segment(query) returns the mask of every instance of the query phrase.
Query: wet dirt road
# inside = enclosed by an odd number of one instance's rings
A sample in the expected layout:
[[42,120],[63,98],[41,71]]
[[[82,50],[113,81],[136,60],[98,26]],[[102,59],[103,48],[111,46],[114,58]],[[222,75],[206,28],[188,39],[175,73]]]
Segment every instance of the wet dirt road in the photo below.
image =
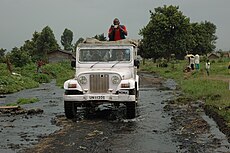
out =
[[173,100],[181,94],[176,89],[176,85],[173,80],[164,81],[153,74],[141,73],[141,86],[138,108],[138,116],[134,119],[130,120],[124,119],[124,105],[117,109],[107,105],[101,106],[97,112],[89,114],[83,112],[80,118],[73,120],[67,120],[64,116],[63,103],[62,98],[63,90],[54,86],[55,82],[48,84],[44,84],[36,89],[25,90],[21,92],[9,95],[4,99],[0,99],[1,106],[6,103],[15,102],[18,97],[36,97],[40,99],[40,102],[23,106],[24,109],[38,108],[42,109],[44,113],[34,114],[30,114],[26,113],[17,115],[0,114],[0,152],[39,152],[43,153],[50,152],[50,153],[59,152],[73,153],[78,152],[90,152],[101,153],[105,152],[122,153],[130,152],[135,153],[149,153],[156,152],[160,153],[179,152],[230,152],[229,145],[225,136],[216,128],[216,124],[209,118],[204,113],[200,106],[199,102],[179,106],[174,104]]

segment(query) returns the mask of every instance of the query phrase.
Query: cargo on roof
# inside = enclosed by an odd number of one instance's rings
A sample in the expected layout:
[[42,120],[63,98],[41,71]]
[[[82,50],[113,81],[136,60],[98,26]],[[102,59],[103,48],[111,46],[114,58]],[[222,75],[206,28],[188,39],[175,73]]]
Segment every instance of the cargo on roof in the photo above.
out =
[[86,38],[86,40],[82,43],[81,43],[77,46],[82,46],[89,45],[93,44],[94,46],[96,45],[100,45],[98,46],[103,45],[103,46],[106,45],[104,46],[109,45],[129,45],[138,46],[138,42],[136,40],[128,39],[124,39],[116,41],[100,41],[94,38]]

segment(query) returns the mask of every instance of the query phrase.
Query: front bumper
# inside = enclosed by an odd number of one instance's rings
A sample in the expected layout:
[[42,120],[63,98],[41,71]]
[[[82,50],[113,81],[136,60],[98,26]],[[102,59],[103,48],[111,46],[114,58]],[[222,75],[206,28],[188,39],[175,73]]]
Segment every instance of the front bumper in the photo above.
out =
[[64,100],[64,101],[85,102],[95,102],[93,101],[97,102],[99,101],[102,102],[121,102],[136,101],[136,99],[135,95],[121,94],[116,95],[118,94],[84,94],[82,95],[65,95],[63,96]]

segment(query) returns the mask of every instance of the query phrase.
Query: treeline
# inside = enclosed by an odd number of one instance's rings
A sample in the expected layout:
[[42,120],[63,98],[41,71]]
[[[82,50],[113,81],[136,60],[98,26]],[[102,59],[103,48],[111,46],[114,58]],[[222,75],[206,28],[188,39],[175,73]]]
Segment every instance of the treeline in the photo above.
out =
[[[182,58],[188,53],[204,55],[212,51],[216,48],[215,44],[217,39],[216,32],[216,27],[213,23],[206,21],[199,23],[194,23],[190,22],[190,18],[185,16],[180,10],[179,12],[179,6],[168,6],[164,5],[166,6],[155,8],[154,11],[150,11],[150,20],[148,24],[141,29],[140,29],[139,33],[142,37],[139,44],[139,50],[138,54],[145,58],[151,58],[155,59],[162,58],[169,59],[173,55],[177,58]],[[34,32],[31,40],[26,40],[24,44],[20,47],[14,47],[10,52],[5,55],[7,49],[0,49],[0,62],[5,62],[7,58],[14,66],[18,67],[22,67],[28,63],[33,62],[40,60],[47,61],[47,54],[53,50],[57,50],[61,48],[57,42],[57,41],[52,30],[48,25],[39,32]],[[73,44],[73,33],[70,29],[65,29],[61,37],[61,43],[64,49],[73,53],[76,49],[76,47],[80,42],[84,41],[84,38],[80,38]],[[94,38],[101,40],[106,40],[104,34],[94,36]]]
[[[52,30],[49,26],[47,26],[43,28],[41,32],[39,32],[35,31],[32,35],[32,39],[30,40],[26,40],[24,44],[20,47],[15,47],[9,52],[8,53],[6,49],[1,48],[0,51],[0,63],[5,63],[9,62],[15,66],[16,67],[20,67],[24,66],[29,63],[38,61],[39,60],[43,60],[41,61],[47,62],[48,58],[47,55],[48,53],[56,50],[60,50],[61,48],[57,42],[57,41]],[[63,33],[61,37],[61,46],[62,44],[64,50],[68,51],[73,52],[75,51],[76,47],[79,43],[84,41],[84,38],[79,38],[75,43],[71,42],[73,41],[73,32],[70,30],[66,28]],[[93,37],[99,40],[106,40],[106,38],[103,33],[102,34],[96,35]]]
[[155,8],[154,11],[150,11],[150,20],[148,24],[140,30],[139,34],[144,38],[140,42],[139,50],[140,50],[139,54],[145,58],[151,58],[156,59],[161,58],[170,59],[171,55],[175,55],[178,58],[182,58],[188,53],[204,55],[212,51],[216,48],[215,44],[217,39],[216,32],[216,27],[213,23],[206,21],[199,23],[192,23],[189,17],[187,17],[179,10],[179,6],[171,6],[173,5],[167,6],[166,5],[162,7]]

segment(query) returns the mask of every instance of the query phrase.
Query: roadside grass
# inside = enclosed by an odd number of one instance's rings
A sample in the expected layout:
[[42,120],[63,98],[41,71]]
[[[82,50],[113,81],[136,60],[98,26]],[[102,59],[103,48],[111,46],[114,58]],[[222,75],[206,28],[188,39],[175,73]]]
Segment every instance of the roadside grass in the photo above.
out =
[[69,79],[74,78],[75,71],[71,66],[70,62],[59,62],[61,63],[48,64],[43,67],[43,71],[48,73],[53,79],[56,79],[56,85],[60,87],[63,87],[64,82]]
[[47,83],[51,81],[52,79],[56,79],[56,83],[58,87],[63,87],[64,81],[74,77],[74,72],[75,72],[72,68],[70,64],[70,62],[59,62],[61,63],[47,64],[43,66],[42,67],[42,73],[37,73],[36,71],[36,67],[35,63],[32,63],[25,66],[21,68],[19,67],[13,67],[13,72],[18,74],[14,75],[10,74],[5,63],[0,63],[0,71],[1,69],[0,78],[0,94],[7,94],[16,92],[25,89],[33,88],[38,87],[40,83]]
[[230,104],[230,75],[227,66],[230,59],[222,59],[220,60],[211,60],[211,65],[210,74],[208,77],[205,70],[205,63],[204,61],[200,63],[201,69],[198,71],[195,70],[191,72],[185,73],[183,71],[187,65],[187,61],[177,61],[172,63],[168,63],[168,67],[157,67],[157,64],[150,61],[146,62],[146,65],[141,65],[140,70],[158,73],[165,78],[172,78],[178,83],[179,87],[183,92],[187,98],[191,98],[195,100],[200,100],[204,101],[206,105],[213,107],[216,112],[223,117],[228,123],[230,128],[230,108],[229,110]]
[[1,69],[0,78],[0,94],[12,93],[15,92],[25,89],[34,88],[39,86],[39,83],[35,81],[31,78],[26,76],[18,75],[11,75],[7,68],[6,64],[0,63],[0,71]]
[[16,103],[11,103],[6,106],[14,106],[28,104],[34,103],[39,101],[39,99],[37,98],[19,98]]

